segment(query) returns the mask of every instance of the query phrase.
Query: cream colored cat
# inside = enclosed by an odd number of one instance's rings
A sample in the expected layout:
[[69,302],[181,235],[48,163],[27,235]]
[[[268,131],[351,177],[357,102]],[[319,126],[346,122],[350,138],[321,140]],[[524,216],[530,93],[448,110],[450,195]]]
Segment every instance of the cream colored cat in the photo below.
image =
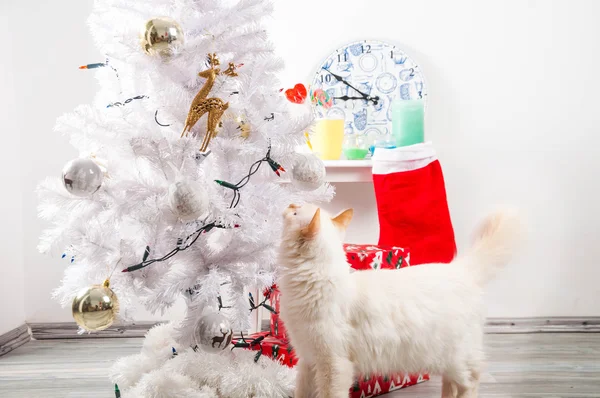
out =
[[484,314],[483,287],[508,260],[520,238],[520,225],[516,217],[506,212],[499,212],[487,218],[478,231],[476,240],[469,252],[457,258],[450,264],[429,264],[397,270],[379,270],[350,272],[342,244],[344,232],[352,217],[352,210],[347,210],[333,218],[313,205],[291,206],[284,213],[284,232],[280,255],[281,316],[287,328],[299,359],[295,398],[314,396],[321,398],[347,397],[355,375],[401,371],[415,372],[426,371],[443,376],[442,397],[476,397],[483,357],[482,342]]

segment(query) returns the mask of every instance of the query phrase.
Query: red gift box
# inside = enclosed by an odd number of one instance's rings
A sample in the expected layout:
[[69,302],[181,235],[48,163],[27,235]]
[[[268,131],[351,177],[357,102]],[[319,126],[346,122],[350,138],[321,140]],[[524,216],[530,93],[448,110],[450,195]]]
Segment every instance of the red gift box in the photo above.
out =
[[383,269],[397,269],[410,266],[410,253],[408,249],[393,246],[385,247],[370,245],[365,245],[345,244],[344,248],[346,252],[347,260],[352,268],[356,270]]
[[[358,377],[351,388],[349,396],[352,398],[365,398],[377,396],[383,394],[420,383],[429,379],[428,374],[418,374],[394,373],[389,375],[381,376],[372,375],[364,377]],[[248,348],[256,351],[260,351],[262,355],[278,361],[287,366],[292,367],[296,365],[298,360],[289,341],[280,339],[270,336],[270,332],[260,332],[244,338],[249,343],[256,339],[261,340],[259,344],[252,345]],[[242,341],[235,339],[233,345]]]
[[373,376],[357,379],[350,391],[350,398],[366,398],[384,394],[423,382],[429,380],[429,375],[425,374],[418,374],[397,373],[383,376]]
[[[250,344],[255,340],[260,340],[259,344],[250,345],[248,348],[257,351],[261,351],[261,354],[270,358],[276,360],[289,367],[293,367],[297,364],[298,360],[293,349],[288,340],[276,338],[270,335],[270,332],[260,332],[244,337],[245,341]],[[232,344],[236,344],[243,341],[240,339],[233,339]]]
[[282,339],[287,339],[287,334],[283,322],[279,317],[280,307],[280,292],[275,284],[270,292],[269,302],[271,306],[277,313],[271,313],[270,318],[270,332],[271,336]]

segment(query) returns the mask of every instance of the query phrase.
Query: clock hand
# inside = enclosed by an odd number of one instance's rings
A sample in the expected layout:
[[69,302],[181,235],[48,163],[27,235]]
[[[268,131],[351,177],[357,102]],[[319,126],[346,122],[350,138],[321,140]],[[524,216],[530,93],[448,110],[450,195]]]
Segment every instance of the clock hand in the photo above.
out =
[[350,97],[346,95],[345,95],[341,97],[333,97],[333,99],[338,99],[346,101],[349,100],[356,100],[356,99],[360,100],[364,100],[366,98],[364,97]]
[[323,69],[325,70],[334,77],[337,81],[341,82],[354,90],[359,93],[363,97],[360,99],[364,99],[368,101],[372,101],[374,105],[378,104],[379,97],[371,97],[357,89],[347,82],[340,76],[335,74],[324,68]]
[[347,82],[340,76],[333,73],[328,70],[325,70],[334,77],[337,81],[341,82],[349,87],[353,89],[360,94],[366,99],[369,96],[357,89]]
[[323,67],[322,69],[323,69],[334,77],[337,81],[342,82],[346,84],[347,84],[343,79],[342,77],[331,72],[327,69]]

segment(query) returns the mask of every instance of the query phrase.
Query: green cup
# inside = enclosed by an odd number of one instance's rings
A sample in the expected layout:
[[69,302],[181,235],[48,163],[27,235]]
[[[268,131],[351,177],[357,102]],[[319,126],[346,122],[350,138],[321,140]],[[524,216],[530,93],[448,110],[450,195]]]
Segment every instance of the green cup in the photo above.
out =
[[424,103],[422,99],[416,100],[397,100],[392,103],[392,133],[396,141],[397,147],[407,146],[422,143],[424,142]]

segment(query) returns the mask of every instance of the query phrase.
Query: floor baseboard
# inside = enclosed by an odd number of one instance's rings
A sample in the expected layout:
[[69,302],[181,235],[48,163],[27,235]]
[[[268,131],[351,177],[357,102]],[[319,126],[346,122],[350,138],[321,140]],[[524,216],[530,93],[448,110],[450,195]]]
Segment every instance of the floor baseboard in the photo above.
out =
[[486,322],[485,332],[489,334],[508,333],[595,333],[600,332],[600,317],[531,317],[529,318],[488,318]]
[[[485,327],[485,333],[490,334],[514,334],[537,333],[600,333],[600,317],[532,317],[530,318],[488,318]],[[52,323],[30,323],[31,335],[35,340],[54,339],[106,338],[120,338],[143,337],[149,329],[160,322],[143,321],[130,324],[116,324],[102,331],[90,333],[78,334],[78,327],[74,322]],[[269,321],[263,321],[263,330],[269,330]],[[4,342],[1,347],[4,351]]]
[[[540,333],[596,333],[600,332],[600,317],[529,317],[527,318],[487,318],[484,329],[486,334],[517,334]],[[270,320],[263,320],[262,325],[262,330],[269,330],[270,324]]]
[[145,321],[126,324],[115,324],[104,330],[95,332],[78,334],[79,326],[74,322],[48,323],[30,323],[32,337],[37,340],[54,339],[111,338],[121,338],[144,337],[148,330],[161,322]]
[[9,352],[26,343],[30,341],[31,339],[28,326],[24,324],[0,336],[0,356],[4,355]]

